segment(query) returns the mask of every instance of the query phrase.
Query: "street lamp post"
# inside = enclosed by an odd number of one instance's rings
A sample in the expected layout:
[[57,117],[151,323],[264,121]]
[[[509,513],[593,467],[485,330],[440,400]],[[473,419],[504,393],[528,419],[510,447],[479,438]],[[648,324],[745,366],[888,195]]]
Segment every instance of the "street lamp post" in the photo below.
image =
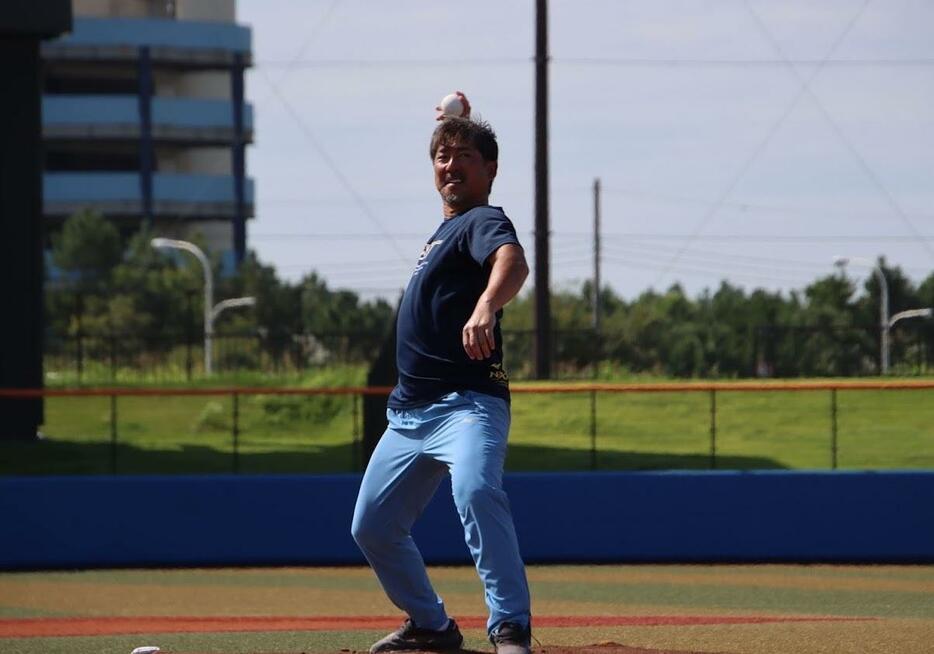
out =
[[164,238],[152,238],[151,243],[152,247],[159,249],[176,249],[185,251],[194,255],[202,266],[204,278],[204,365],[207,376],[212,373],[212,355],[213,327],[212,323],[213,291],[213,281],[210,263],[204,252],[196,245],[187,241]]
[[836,256],[833,263],[842,269],[849,262],[870,267],[880,280],[880,367],[882,375],[887,375],[889,370],[889,331],[891,327],[888,314],[889,310],[888,287],[886,278],[882,269],[877,263],[869,259],[854,257],[848,257]]
[[252,296],[245,296],[247,297],[242,297],[223,300],[213,307],[211,314],[211,324],[213,330],[213,323],[223,311],[230,308],[241,307],[255,306],[256,302],[256,298]]
[[934,309],[930,308],[925,308],[921,309],[917,309],[907,310],[897,313],[890,318],[889,323],[890,330],[899,321],[903,319],[917,317],[932,317],[934,314]]
[[204,366],[206,375],[212,375],[214,322],[221,312],[230,308],[255,305],[256,297],[245,297],[223,300],[215,306],[213,302],[213,281],[210,263],[204,252],[196,245],[187,241],[163,238],[152,238],[151,246],[158,249],[177,249],[191,253],[197,258],[203,268],[204,280]]

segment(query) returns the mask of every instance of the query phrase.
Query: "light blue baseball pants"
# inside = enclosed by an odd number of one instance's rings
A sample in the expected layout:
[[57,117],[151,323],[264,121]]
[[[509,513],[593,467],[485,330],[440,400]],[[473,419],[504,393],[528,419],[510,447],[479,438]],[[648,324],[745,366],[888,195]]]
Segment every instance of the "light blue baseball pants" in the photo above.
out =
[[409,531],[435,492],[445,474],[450,473],[454,501],[465,531],[465,539],[485,589],[485,599],[489,610],[488,631],[505,621],[528,625],[530,612],[530,600],[524,565],[521,557],[507,497],[501,486],[510,419],[509,404],[502,399],[470,390],[446,395],[430,405],[407,410],[387,410],[389,425],[376,447],[364,475],[354,511],[352,535],[369,562],[390,600],[422,628],[439,629],[448,621],[443,602],[431,586],[423,559]]

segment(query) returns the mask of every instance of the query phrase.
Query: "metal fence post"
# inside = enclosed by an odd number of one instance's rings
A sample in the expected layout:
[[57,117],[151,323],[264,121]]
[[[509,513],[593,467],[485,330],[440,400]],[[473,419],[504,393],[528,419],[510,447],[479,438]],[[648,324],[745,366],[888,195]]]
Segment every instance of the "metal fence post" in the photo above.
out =
[[82,331],[83,319],[83,296],[79,293],[75,298],[75,310],[74,317],[77,324],[76,337],[75,345],[76,345],[75,357],[76,371],[79,384],[82,380],[83,368],[83,360],[84,356],[83,349]]
[[358,449],[359,442],[358,435],[358,395],[354,392],[352,395],[352,431],[351,454],[352,459],[351,464],[351,471],[357,471],[360,469],[360,461]]
[[837,469],[838,458],[838,426],[837,415],[838,411],[837,402],[837,389],[832,387],[831,392],[831,462],[833,471]]
[[117,396],[111,393],[110,398],[110,452],[111,474],[117,474],[117,444],[118,440],[117,423]]
[[185,362],[186,380],[190,382],[192,379],[193,362],[192,341],[192,336],[189,329],[186,333],[186,358]]
[[80,325],[79,323],[77,334],[77,353],[76,362],[78,383],[81,383],[83,375],[84,361],[84,349],[83,336]]
[[710,468],[715,470],[717,466],[716,453],[716,439],[717,435],[716,418],[716,413],[717,409],[716,404],[716,389],[711,389],[709,394],[710,402]]
[[186,357],[186,378],[189,383],[192,379],[193,363],[194,318],[193,317],[193,291],[189,290],[187,293],[187,305],[185,333]]
[[115,381],[117,374],[116,337],[111,330],[109,337],[109,346],[111,377],[111,381]]
[[590,425],[591,451],[590,464],[591,470],[597,470],[597,421],[596,392],[595,390],[590,390]]
[[236,475],[240,472],[239,455],[239,395],[235,391],[232,395],[232,457],[233,471]]

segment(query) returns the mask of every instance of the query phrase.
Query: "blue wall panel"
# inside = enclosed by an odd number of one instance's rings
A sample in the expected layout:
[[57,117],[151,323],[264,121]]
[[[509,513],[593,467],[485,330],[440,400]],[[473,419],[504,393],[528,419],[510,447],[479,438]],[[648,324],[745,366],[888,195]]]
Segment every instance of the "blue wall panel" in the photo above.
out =
[[[510,474],[506,480],[524,556],[528,562],[563,561],[934,561],[934,472],[862,472],[828,473],[764,472]],[[0,566],[5,569],[157,565],[290,564],[363,563],[348,531],[360,475],[326,476],[220,476],[0,478]],[[443,485],[415,528],[415,538],[429,562],[467,562],[469,558],[447,484]]]

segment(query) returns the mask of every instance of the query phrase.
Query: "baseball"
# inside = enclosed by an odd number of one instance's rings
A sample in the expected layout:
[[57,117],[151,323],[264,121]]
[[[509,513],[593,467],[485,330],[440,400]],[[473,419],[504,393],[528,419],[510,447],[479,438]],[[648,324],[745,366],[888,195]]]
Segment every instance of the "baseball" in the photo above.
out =
[[467,118],[470,114],[470,106],[466,97],[460,92],[450,94],[444,97],[436,109],[440,112],[439,118],[446,117],[456,117]]

